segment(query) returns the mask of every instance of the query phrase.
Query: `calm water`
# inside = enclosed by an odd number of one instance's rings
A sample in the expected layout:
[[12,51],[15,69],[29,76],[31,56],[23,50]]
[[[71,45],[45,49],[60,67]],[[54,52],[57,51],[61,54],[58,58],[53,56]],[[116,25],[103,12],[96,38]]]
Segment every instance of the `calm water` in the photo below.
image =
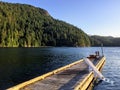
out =
[[[0,90],[2,90],[10,87],[25,81],[33,78],[60,67],[73,62],[89,55],[90,54],[94,54],[94,52],[98,50],[100,51],[102,49],[99,47],[81,48],[74,48],[66,47],[58,48],[52,47],[50,48],[0,48]],[[107,58],[106,64],[103,70],[103,72],[104,76],[114,81],[115,82],[114,85],[113,85],[103,82],[98,85],[93,89],[96,90],[120,90],[120,82],[119,84],[120,78],[120,48],[118,47],[114,47],[116,48],[109,47],[111,48],[104,48],[104,53]]]

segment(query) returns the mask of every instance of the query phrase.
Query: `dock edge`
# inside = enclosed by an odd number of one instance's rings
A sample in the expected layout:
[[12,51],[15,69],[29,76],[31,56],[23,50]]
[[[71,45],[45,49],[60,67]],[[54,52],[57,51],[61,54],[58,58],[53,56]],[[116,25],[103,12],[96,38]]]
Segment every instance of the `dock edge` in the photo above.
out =
[[[82,81],[83,82],[81,82],[73,89],[76,90],[87,90],[87,89],[94,79],[94,81],[98,78],[94,78],[94,74],[92,70]],[[103,67],[105,63],[106,58],[104,57],[102,57],[102,58],[96,66],[96,67],[100,72]]]

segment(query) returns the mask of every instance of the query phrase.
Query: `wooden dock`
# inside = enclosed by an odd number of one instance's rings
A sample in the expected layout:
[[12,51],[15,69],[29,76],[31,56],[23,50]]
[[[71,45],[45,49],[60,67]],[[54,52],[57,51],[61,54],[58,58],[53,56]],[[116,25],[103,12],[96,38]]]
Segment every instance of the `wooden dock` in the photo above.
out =
[[[88,67],[85,62],[82,59],[66,66],[62,67],[58,69],[43,75],[35,78],[31,80],[25,82],[16,86],[12,87],[6,90],[86,90],[89,86],[91,82],[92,82],[94,78],[95,80],[93,72],[89,72]],[[101,57],[98,59],[91,59],[92,61],[96,66],[98,70],[101,70],[105,62],[105,57]]]

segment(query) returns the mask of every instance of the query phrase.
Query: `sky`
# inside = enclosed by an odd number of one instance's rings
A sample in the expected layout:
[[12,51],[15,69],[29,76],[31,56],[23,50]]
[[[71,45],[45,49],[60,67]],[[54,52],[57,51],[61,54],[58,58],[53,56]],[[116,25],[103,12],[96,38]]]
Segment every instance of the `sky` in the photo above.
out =
[[58,19],[64,21],[80,28],[86,33],[90,35],[110,36],[119,37],[120,37],[120,0],[0,0],[1,1],[16,3],[28,4],[33,5],[33,6],[42,8],[48,11],[50,15],[56,19]]

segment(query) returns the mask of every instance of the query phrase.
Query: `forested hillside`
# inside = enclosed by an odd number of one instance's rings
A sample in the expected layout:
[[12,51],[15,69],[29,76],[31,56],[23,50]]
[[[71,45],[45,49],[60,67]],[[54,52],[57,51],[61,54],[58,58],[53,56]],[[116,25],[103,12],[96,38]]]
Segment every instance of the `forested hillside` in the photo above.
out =
[[86,34],[80,29],[63,21],[57,20],[50,16],[48,12],[46,10],[39,8],[34,7],[29,5],[21,4],[14,4],[2,2],[0,2],[0,47],[30,47],[49,46],[90,46],[90,39],[88,35]]
[[100,46],[101,44],[101,43],[105,46],[120,46],[120,38],[115,38],[110,36],[108,37],[102,36],[98,36],[94,35],[96,36],[91,36],[91,42],[92,46]]

